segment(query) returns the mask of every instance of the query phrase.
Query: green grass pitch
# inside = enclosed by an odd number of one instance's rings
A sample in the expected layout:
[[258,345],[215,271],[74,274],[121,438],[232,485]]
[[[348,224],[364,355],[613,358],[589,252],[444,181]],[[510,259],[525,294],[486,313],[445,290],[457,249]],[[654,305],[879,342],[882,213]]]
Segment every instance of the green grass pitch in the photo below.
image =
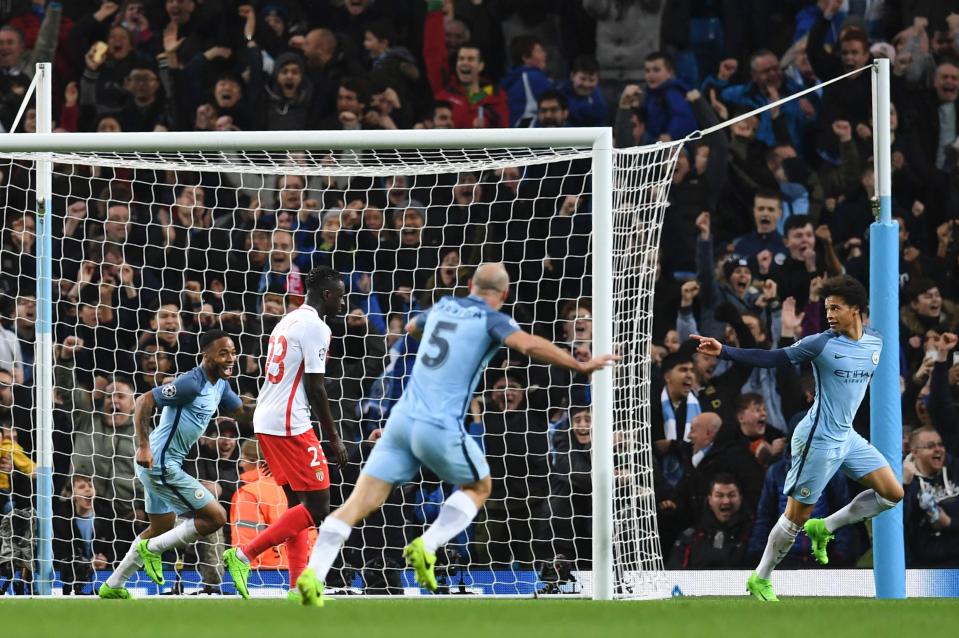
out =
[[517,638],[601,637],[605,638],[712,637],[815,638],[942,636],[953,635],[959,625],[959,601],[946,599],[918,599],[887,601],[851,598],[794,598],[775,605],[758,603],[746,598],[684,598],[647,602],[602,602],[548,599],[538,600],[385,600],[339,599],[330,601],[323,609],[307,609],[284,600],[190,599],[143,599],[132,601],[102,601],[95,599],[22,599],[0,598],[1,635],[10,637],[103,638],[203,638],[226,637],[291,638],[308,637],[362,638],[418,636]]

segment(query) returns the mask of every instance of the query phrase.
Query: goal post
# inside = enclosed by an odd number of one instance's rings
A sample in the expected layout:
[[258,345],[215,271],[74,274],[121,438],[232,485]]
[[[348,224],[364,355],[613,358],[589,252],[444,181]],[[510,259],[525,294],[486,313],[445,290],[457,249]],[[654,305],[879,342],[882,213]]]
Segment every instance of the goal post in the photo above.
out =
[[[533,185],[517,197],[532,209],[540,205],[559,206],[557,196],[545,194],[553,168],[583,184],[574,196],[574,209],[588,198],[588,212],[575,212],[588,222],[589,230],[542,238],[560,247],[545,258],[565,261],[572,242],[582,238],[588,246],[586,280],[592,281],[591,296],[592,352],[616,352],[625,357],[621,365],[595,373],[590,387],[592,412],[591,466],[592,556],[590,568],[573,567],[579,573],[577,593],[597,599],[662,597],[667,595],[652,492],[652,455],[649,428],[650,323],[659,234],[680,142],[624,151],[614,149],[610,128],[513,129],[509,130],[296,131],[197,133],[49,133],[49,69],[41,72],[38,93],[38,133],[7,136],[0,140],[0,160],[37,162],[37,287],[36,414],[38,557],[36,573],[37,593],[50,594],[53,583],[52,552],[53,449],[55,312],[54,277],[62,264],[53,263],[54,234],[64,223],[66,197],[83,199],[102,210],[113,202],[112,196],[101,199],[86,182],[75,192],[55,192],[54,182],[69,190],[96,177],[80,177],[82,167],[122,172],[136,185],[139,173],[155,175],[142,189],[179,188],[192,183],[181,174],[216,174],[217,190],[244,188],[226,182],[223,174],[277,178],[294,175],[347,183],[341,187],[344,199],[352,179],[381,180],[402,175],[414,181],[425,176],[442,176],[453,184],[461,173],[478,175],[483,188],[499,188],[501,184],[487,181],[495,171],[515,170]],[[527,257],[522,246],[523,255],[504,254],[517,268],[541,258]],[[553,520],[532,514],[528,524],[553,528]],[[541,281],[525,279],[514,283],[538,291]],[[553,304],[577,299],[544,297],[533,302]],[[134,202],[149,211],[159,208],[159,201]],[[212,244],[207,251],[230,252]],[[81,257],[63,254],[64,263]]]
[[[37,547],[37,585],[40,595],[51,595],[54,575],[52,550],[53,520],[52,504],[53,492],[53,370],[52,257],[53,214],[52,165],[47,159],[36,162],[37,254],[37,275],[36,386],[38,467],[37,472],[37,508],[38,512]],[[38,134],[52,134],[52,65],[48,63],[37,64],[37,107],[36,118]]]
[[[874,137],[874,167],[879,214],[870,228],[870,294],[871,322],[882,335],[887,346],[899,344],[899,226],[892,219],[892,171],[891,166],[892,138],[890,128],[890,63],[886,58],[874,62],[872,70]],[[899,359],[896,352],[886,351],[878,364],[870,394],[871,439],[874,445],[886,458],[898,478],[902,479],[902,413],[899,397]],[[902,504],[879,515],[873,525],[874,575],[877,598],[906,598],[905,559],[903,525],[903,508]]]

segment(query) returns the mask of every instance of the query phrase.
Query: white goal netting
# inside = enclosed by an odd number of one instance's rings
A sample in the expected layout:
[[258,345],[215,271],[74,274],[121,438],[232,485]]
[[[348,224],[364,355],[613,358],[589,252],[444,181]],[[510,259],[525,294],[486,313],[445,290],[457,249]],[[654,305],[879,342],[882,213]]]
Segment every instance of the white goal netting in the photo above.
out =
[[[37,416],[37,244],[36,159],[53,161],[53,442],[53,557],[57,591],[81,593],[104,579],[146,522],[141,488],[134,476],[133,402],[136,396],[196,366],[199,333],[217,326],[234,336],[240,357],[234,387],[251,407],[263,379],[267,337],[281,315],[304,300],[304,276],[315,265],[328,264],[341,272],[349,294],[346,315],[331,321],[334,336],[326,383],[335,419],[350,452],[350,467],[332,471],[332,508],[344,502],[413,366],[418,344],[401,329],[409,318],[447,295],[465,295],[472,270],[481,262],[502,261],[514,282],[505,308],[524,329],[548,338],[583,359],[592,356],[594,312],[601,304],[623,362],[613,371],[613,516],[607,527],[613,548],[615,595],[630,597],[663,595],[664,579],[655,519],[649,426],[649,343],[659,232],[679,146],[614,152],[612,230],[613,302],[593,299],[594,218],[611,212],[594,209],[590,150],[568,148],[330,152],[0,153],[0,205],[3,209],[0,357],[0,586],[31,590],[36,569]],[[473,526],[446,547],[439,570],[442,592],[526,595],[540,593],[592,594],[592,388],[586,378],[530,361],[504,349],[493,359],[476,392],[464,426],[483,447],[492,469],[493,495]],[[167,592],[234,591],[219,559],[224,548],[246,542],[288,506],[261,462],[252,432],[227,419],[215,419],[184,467],[213,490],[230,516],[228,526],[179,555],[167,555]],[[432,521],[452,487],[427,472],[395,490],[384,509],[355,530],[327,585],[358,593],[397,594],[418,592],[403,567],[402,547]],[[283,549],[261,555],[251,580],[255,595],[280,595],[288,585]],[[131,586],[156,591],[141,572]]]

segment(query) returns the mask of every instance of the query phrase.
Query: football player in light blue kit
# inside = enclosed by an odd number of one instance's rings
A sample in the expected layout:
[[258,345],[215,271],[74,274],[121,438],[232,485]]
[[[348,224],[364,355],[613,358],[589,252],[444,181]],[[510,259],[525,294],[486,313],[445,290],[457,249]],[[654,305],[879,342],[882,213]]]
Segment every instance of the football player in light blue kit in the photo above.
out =
[[[806,337],[788,348],[774,350],[742,349],[721,345],[717,340],[694,335],[699,341],[699,352],[766,368],[811,362],[817,387],[813,405],[797,426],[791,442],[792,463],[784,487],[787,503],[786,510],[771,531],[758,568],[747,581],[747,591],[757,599],[770,602],[778,601],[771,583],[771,573],[791,547],[800,530],[804,529],[812,544],[813,555],[822,565],[828,562],[827,546],[836,529],[865,520],[895,506],[903,497],[903,488],[883,455],[853,430],[853,420],[880,359],[883,343],[879,334],[863,325],[862,314],[868,304],[867,292],[858,281],[846,274],[823,281],[820,294],[824,301],[830,330]],[[824,488],[838,470],[869,488],[859,494],[845,507],[824,519],[810,519],[811,513]]]
[[[227,515],[214,496],[196,479],[182,469],[182,461],[205,430],[211,418],[219,411],[247,423],[252,416],[243,409],[241,400],[228,384],[237,359],[233,339],[222,330],[209,330],[200,338],[201,364],[173,381],[138,397],[135,406],[135,426],[138,442],[136,474],[145,491],[145,506],[150,524],[134,542],[116,570],[99,589],[100,598],[131,598],[125,584],[142,564],[150,579],[160,585],[164,584],[161,555],[164,551],[185,546],[221,528],[227,522]],[[163,408],[159,426],[149,433],[150,425],[156,405]],[[174,528],[177,515],[193,516]]]
[[607,354],[583,363],[546,340],[522,331],[510,317],[498,311],[508,296],[509,278],[502,264],[483,264],[474,272],[469,296],[465,298],[446,297],[405,326],[408,333],[419,336],[421,343],[409,383],[390,415],[383,432],[347,501],[322,522],[308,567],[296,582],[304,605],[322,606],[323,580],[355,525],[385,502],[395,485],[408,481],[425,465],[443,480],[461,487],[445,501],[437,520],[403,551],[408,564],[414,568],[417,582],[432,592],[438,587],[433,569],[436,550],[467,527],[489,496],[491,488],[490,470],[480,448],[462,428],[466,411],[483,369],[502,344],[535,359],[589,375],[620,358]]

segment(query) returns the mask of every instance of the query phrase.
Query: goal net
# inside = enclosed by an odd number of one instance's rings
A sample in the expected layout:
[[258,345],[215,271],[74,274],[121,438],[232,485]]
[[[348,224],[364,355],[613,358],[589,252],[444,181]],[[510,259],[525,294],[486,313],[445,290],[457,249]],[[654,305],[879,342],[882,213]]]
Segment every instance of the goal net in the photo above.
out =
[[[80,592],[103,580],[146,523],[142,489],[134,475],[133,405],[135,397],[197,366],[198,335],[215,326],[234,336],[239,357],[232,384],[251,409],[266,375],[267,338],[282,314],[304,302],[304,275],[320,263],[339,270],[349,293],[346,313],[329,321],[334,335],[326,379],[333,413],[351,455],[348,468],[331,467],[333,509],[347,497],[415,363],[419,343],[402,332],[405,322],[447,295],[466,295],[471,272],[482,262],[504,262],[513,283],[505,309],[524,329],[560,344],[581,360],[614,348],[624,361],[590,380],[503,350],[489,363],[463,424],[485,451],[492,471],[493,495],[472,526],[440,554],[441,593],[653,597],[666,595],[653,496],[649,418],[649,357],[652,304],[659,236],[678,145],[609,152],[538,131],[538,145],[512,146],[505,135],[487,143],[473,131],[454,136],[408,131],[401,151],[365,134],[298,132],[282,152],[257,134],[166,135],[46,136],[48,146],[0,153],[3,217],[0,354],[0,504],[3,514],[0,578],[28,591]],[[165,592],[234,591],[220,559],[223,549],[246,541],[280,515],[287,503],[263,465],[252,432],[227,418],[215,418],[184,465],[217,496],[230,517],[228,526],[178,555],[168,554]],[[425,471],[392,493],[386,506],[355,531],[327,582],[330,590],[372,594],[418,593],[403,565],[402,548],[434,519],[452,488]],[[260,556],[251,580],[253,595],[285,595],[287,558],[282,548]],[[39,223],[52,232],[51,300],[46,311],[37,250]],[[52,162],[52,197],[37,197],[38,164]],[[142,571],[130,584],[135,592],[156,592]],[[44,347],[42,313],[49,312],[53,345]]]

